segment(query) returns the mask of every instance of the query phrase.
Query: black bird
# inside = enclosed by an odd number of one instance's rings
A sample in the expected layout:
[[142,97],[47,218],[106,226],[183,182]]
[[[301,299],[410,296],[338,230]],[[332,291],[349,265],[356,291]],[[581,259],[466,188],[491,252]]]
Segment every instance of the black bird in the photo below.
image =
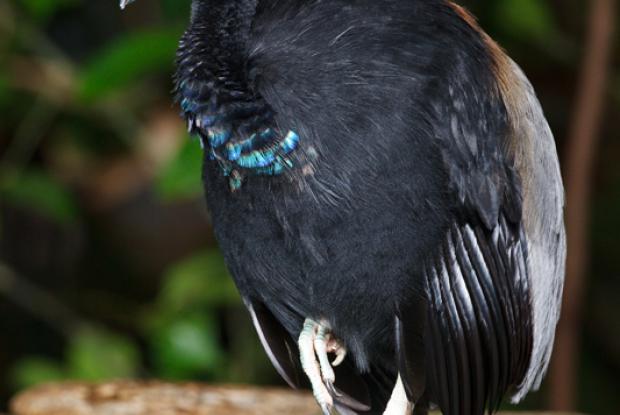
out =
[[436,405],[445,415],[493,413],[506,393],[516,401],[539,385],[550,358],[563,283],[565,252],[563,216],[564,195],[554,140],[531,85],[517,65],[482,30],[463,8],[446,0],[192,0],[191,22],[181,41],[177,57],[176,94],[190,130],[200,138],[204,148],[204,183],[216,236],[265,349],[279,373],[293,388],[309,383],[324,413],[423,414]]

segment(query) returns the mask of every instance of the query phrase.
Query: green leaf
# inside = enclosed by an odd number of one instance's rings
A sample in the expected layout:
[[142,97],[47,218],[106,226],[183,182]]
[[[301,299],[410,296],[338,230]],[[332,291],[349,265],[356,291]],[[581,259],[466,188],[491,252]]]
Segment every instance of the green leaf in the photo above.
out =
[[30,170],[21,174],[6,174],[0,177],[0,195],[4,201],[10,204],[26,208],[35,211],[52,220],[62,223],[66,223],[74,220],[77,216],[78,208],[73,196],[64,186],[48,174],[42,171],[34,170]]
[[151,343],[154,363],[158,369],[158,375],[166,378],[177,379],[185,379],[199,374],[217,370],[222,364],[224,356],[217,339],[218,328],[214,320],[209,315],[196,313],[179,317],[161,325],[154,332],[151,338]]
[[181,310],[204,306],[220,306],[240,303],[240,296],[227,270],[224,260],[219,251],[211,251],[193,256],[173,266],[166,274],[163,281],[162,288],[157,303],[158,309],[165,314],[172,314]]
[[68,348],[67,357],[70,378],[92,381],[98,381],[119,378],[128,378],[133,377],[137,374],[139,367],[139,353],[135,345],[127,339],[121,336],[101,330],[91,328],[80,330],[71,340]]
[[17,362],[11,371],[11,381],[14,386],[20,389],[31,387],[36,385],[58,381],[65,379],[66,375],[61,366],[57,363],[48,359],[33,356],[31,357],[26,357]]
[[6,106],[10,101],[10,86],[7,78],[5,73],[3,73],[1,69],[0,72],[0,108],[2,108]]
[[74,6],[80,3],[81,0],[21,0],[20,2],[22,6],[26,11],[26,12],[38,21],[45,21],[52,17],[56,12],[63,8]]
[[553,16],[548,3],[538,0],[501,0],[497,3],[496,10],[496,22],[502,22],[501,28],[509,34],[519,38],[524,38],[531,41],[540,42],[544,42],[555,34],[555,26]]
[[202,192],[202,183],[201,174],[203,153],[196,141],[187,138],[175,156],[163,170],[159,175],[156,184],[156,191],[162,199],[169,201],[200,196]]
[[173,18],[177,18],[185,20],[190,13],[190,0],[161,0],[161,7],[167,19]]
[[85,101],[90,102],[103,98],[112,92],[129,86],[133,83],[139,81],[141,77],[155,73],[159,70],[169,73],[173,64],[173,58],[181,32],[178,28],[163,28],[134,34],[121,38],[92,58],[80,77],[79,97]]

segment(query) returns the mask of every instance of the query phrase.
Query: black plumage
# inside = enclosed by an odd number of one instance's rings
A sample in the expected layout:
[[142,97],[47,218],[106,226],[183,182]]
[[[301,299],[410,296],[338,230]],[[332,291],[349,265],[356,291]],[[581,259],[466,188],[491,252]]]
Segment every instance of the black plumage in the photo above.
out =
[[290,385],[297,387],[307,384],[300,361],[297,343],[305,318],[325,322],[350,353],[336,373],[334,404],[341,413],[382,413],[400,373],[408,401],[415,403],[418,414],[437,404],[444,414],[478,414],[495,409],[508,391],[518,398],[538,384],[548,362],[562,286],[564,253],[562,214],[563,194],[553,139],[532,90],[524,76],[463,9],[445,0],[193,0],[191,22],[178,50],[177,95],[190,129],[200,137],[205,147],[204,180],[215,233],[228,265],[272,362]]

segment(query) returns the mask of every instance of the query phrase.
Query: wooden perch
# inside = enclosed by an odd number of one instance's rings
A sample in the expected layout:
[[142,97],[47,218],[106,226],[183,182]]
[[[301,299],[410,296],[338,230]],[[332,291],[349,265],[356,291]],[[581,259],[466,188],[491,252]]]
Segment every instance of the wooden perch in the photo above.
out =
[[95,385],[73,383],[44,386],[27,391],[16,397],[11,404],[12,415],[232,415],[243,414],[266,415],[286,414],[305,415],[318,415],[317,407],[311,395],[301,392],[271,388],[231,387],[210,386],[197,384],[171,384],[156,382],[139,383],[122,381]]
[[44,386],[32,389],[21,394],[11,401],[11,415],[280,415],[318,415],[320,412],[310,393],[293,391],[288,389],[245,387],[241,386],[212,386],[194,383],[188,384],[173,384],[158,382],[144,382],[121,381],[101,384],[69,383]]

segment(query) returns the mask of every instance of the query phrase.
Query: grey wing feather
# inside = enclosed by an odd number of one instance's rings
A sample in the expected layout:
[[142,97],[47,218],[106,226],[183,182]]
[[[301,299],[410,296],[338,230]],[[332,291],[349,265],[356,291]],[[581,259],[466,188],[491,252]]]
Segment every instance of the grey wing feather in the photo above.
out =
[[554,138],[532,86],[520,68],[513,61],[508,60],[508,70],[512,72],[514,86],[512,90],[521,92],[512,97],[510,108],[513,130],[513,141],[511,145],[516,167],[521,177],[523,198],[523,222],[527,244],[528,256],[526,266],[528,270],[532,305],[534,340],[531,359],[527,373],[513,398],[514,403],[520,401],[528,391],[538,389],[549,364],[554,341],[556,325],[559,319],[565,270],[566,250],[566,237],[564,225],[564,192],[557,153]]
[[[528,295],[527,271],[523,265],[526,259],[523,232],[519,225],[509,224],[501,214],[497,224],[491,232],[481,222],[476,225],[464,224],[452,228],[438,253],[426,266],[427,294],[430,301],[426,322],[426,352],[427,358],[426,381],[430,400],[437,403],[445,415],[462,414],[482,414],[486,407],[494,412],[506,391],[517,386],[523,377],[529,361],[532,339],[530,309],[520,305]],[[414,356],[409,348],[406,356]]]
[[253,303],[246,300],[246,305],[262,345],[274,367],[283,379],[293,388],[298,388],[307,385],[299,360],[299,351],[296,343],[289,334],[266,307],[259,303]]

